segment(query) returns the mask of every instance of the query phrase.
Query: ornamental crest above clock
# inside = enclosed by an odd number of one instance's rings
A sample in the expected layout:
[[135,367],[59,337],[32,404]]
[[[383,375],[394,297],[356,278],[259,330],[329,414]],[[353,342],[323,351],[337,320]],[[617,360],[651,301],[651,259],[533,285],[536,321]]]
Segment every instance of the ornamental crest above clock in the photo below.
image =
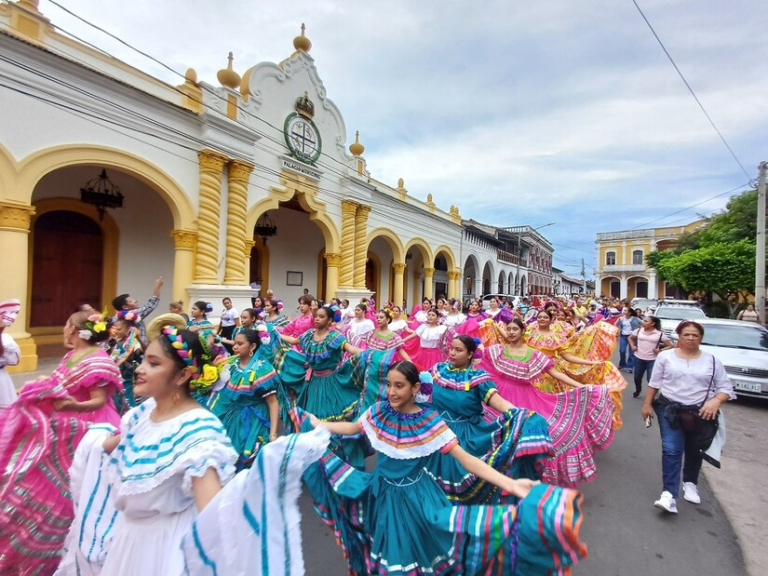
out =
[[284,126],[284,133],[287,146],[294,157],[306,163],[314,164],[318,159],[321,153],[322,143],[320,133],[312,119],[314,115],[314,106],[306,91],[303,96],[296,99],[295,106],[295,111],[286,118]]

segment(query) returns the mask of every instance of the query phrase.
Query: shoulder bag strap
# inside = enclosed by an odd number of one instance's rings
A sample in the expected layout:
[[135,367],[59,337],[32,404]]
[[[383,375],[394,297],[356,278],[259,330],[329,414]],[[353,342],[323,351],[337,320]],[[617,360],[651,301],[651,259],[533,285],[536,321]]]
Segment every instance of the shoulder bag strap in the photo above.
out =
[[707,392],[705,398],[704,402],[708,401],[709,397],[709,393],[713,390],[713,387],[715,375],[716,370],[715,359],[714,355],[712,355],[712,374]]

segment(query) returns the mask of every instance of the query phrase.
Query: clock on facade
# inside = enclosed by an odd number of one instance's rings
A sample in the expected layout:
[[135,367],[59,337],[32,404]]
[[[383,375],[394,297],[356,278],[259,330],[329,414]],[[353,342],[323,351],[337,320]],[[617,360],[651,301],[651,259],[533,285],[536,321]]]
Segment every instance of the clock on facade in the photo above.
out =
[[314,105],[305,92],[304,96],[297,98],[295,106],[296,112],[290,114],[286,119],[284,129],[286,144],[294,157],[304,162],[313,163],[318,159],[321,153],[322,143],[320,133],[312,119],[314,112]]

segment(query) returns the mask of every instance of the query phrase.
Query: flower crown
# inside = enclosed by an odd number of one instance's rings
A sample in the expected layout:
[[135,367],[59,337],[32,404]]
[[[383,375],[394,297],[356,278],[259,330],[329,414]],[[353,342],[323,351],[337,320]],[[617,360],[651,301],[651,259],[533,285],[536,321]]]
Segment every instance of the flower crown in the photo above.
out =
[[190,390],[206,394],[219,379],[220,367],[212,362],[213,352],[206,338],[201,333],[198,337],[203,349],[203,355],[198,359],[183,339],[178,328],[169,324],[162,329],[162,334],[168,338],[173,348],[184,363],[192,372],[192,378],[190,382]]
[[85,328],[78,331],[78,337],[89,342],[94,335],[108,330],[108,324],[103,315],[97,313],[88,317],[88,318],[84,324]]
[[390,306],[388,304],[386,307],[380,310],[380,312],[385,314],[389,319],[390,321],[394,319],[394,313]]

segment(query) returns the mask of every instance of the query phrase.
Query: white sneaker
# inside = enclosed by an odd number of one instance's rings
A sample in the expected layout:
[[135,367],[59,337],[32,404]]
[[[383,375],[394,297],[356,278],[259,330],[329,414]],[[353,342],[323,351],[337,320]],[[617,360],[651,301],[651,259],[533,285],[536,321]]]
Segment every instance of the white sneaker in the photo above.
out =
[[678,514],[675,498],[674,499],[669,491],[662,492],[660,497],[654,504],[654,506],[663,510],[671,514]]
[[695,504],[700,504],[701,500],[700,496],[698,492],[697,485],[691,482],[685,482],[683,485],[684,499],[689,502]]

